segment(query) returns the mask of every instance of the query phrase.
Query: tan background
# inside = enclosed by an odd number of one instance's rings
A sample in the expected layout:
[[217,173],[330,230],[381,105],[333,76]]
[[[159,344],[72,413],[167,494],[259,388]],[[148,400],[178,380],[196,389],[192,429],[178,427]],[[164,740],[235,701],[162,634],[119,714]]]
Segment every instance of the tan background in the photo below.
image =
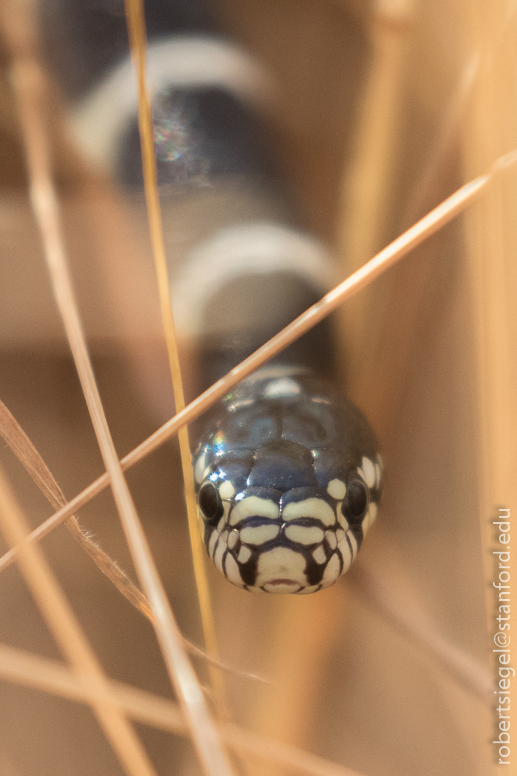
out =
[[[474,119],[472,105],[462,108],[420,201],[414,193],[434,149],[471,53],[477,27],[460,2],[421,2],[397,8],[389,3],[379,16],[369,4],[323,0],[223,0],[220,13],[225,27],[265,60],[277,78],[284,98],[272,137],[313,230],[335,244],[364,246],[348,256],[348,268],[364,261],[360,252],[378,248],[463,182],[472,142],[460,145]],[[378,522],[362,552],[364,568],[374,570],[404,611],[422,611],[434,630],[486,666],[485,591],[479,526],[487,527],[490,501],[479,501],[479,481],[485,476],[479,414],[478,301],[462,221],[449,226],[354,303],[342,316],[343,368],[351,392],[377,427],[387,465],[386,494]],[[222,658],[231,665],[260,673],[272,682],[268,687],[236,676],[226,680],[231,709],[238,722],[321,754],[369,776],[486,775],[491,769],[493,716],[485,704],[454,682],[432,656],[367,605],[356,570],[332,589],[310,598],[253,597],[231,587],[210,570]],[[23,161],[6,83],[1,90],[0,293],[0,395],[32,438],[68,497],[74,495],[103,470],[52,299],[24,189]],[[56,160],[65,206],[73,269],[103,399],[119,453],[123,455],[155,429],[157,421],[151,398],[144,395],[131,351],[152,341],[159,324],[139,219],[113,203],[109,222],[84,205],[69,158]],[[88,709],[37,692],[1,683],[0,734],[6,773],[47,775],[117,774],[121,770]],[[62,528],[43,544],[108,674],[166,696],[170,691],[150,626],[116,593]],[[172,442],[130,473],[128,479],[183,632],[197,643],[201,641],[187,538],[177,452]],[[358,130],[371,70],[383,51],[393,69],[397,92],[377,180],[386,182],[365,223],[349,221],[355,205],[347,184],[357,166]],[[15,568],[0,578],[0,640],[53,658],[60,656]],[[104,494],[85,508],[81,520],[125,569],[132,569],[111,500]],[[189,746],[168,735],[141,727],[140,731],[159,773],[198,773]],[[34,527],[51,512],[6,450],[1,456]],[[471,160],[469,174],[481,172]],[[263,772],[252,762],[249,773]]]

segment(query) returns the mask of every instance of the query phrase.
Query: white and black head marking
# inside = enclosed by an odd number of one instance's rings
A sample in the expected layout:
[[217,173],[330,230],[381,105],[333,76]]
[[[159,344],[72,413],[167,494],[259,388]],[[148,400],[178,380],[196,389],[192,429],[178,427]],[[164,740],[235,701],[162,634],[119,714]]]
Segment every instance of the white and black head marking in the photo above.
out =
[[239,390],[225,401],[226,421],[221,414],[212,425],[212,431],[199,446],[195,459],[195,473],[198,489],[198,507],[208,553],[218,569],[236,586],[255,592],[308,594],[332,585],[351,565],[371,524],[375,520],[381,495],[382,465],[373,436],[362,415],[351,403],[337,408],[327,397],[307,391],[302,380],[283,379],[254,386],[251,391]]

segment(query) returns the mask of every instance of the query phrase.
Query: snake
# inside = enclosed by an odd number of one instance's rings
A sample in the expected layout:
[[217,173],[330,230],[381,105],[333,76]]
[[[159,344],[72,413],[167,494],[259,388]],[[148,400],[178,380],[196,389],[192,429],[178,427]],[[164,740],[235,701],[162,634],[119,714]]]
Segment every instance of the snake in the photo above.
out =
[[[148,74],[151,92],[159,190],[164,215],[184,237],[175,243],[169,264],[174,315],[179,334],[195,338],[200,389],[208,387],[314,303],[330,288],[334,271],[331,253],[305,226],[294,197],[274,155],[264,127],[278,97],[273,80],[249,53],[220,32],[209,3],[153,0],[146,5]],[[363,413],[337,388],[335,343],[330,322],[325,320],[239,384],[194,424],[192,453],[199,522],[208,556],[231,584],[246,591],[286,594],[309,594],[331,586],[349,569],[377,515],[383,488],[383,465],[375,435]],[[57,0],[43,5],[42,21],[49,59],[69,100],[76,139],[94,164],[104,166],[128,193],[142,188],[135,79],[128,51],[122,0],[98,0],[93,4]]]

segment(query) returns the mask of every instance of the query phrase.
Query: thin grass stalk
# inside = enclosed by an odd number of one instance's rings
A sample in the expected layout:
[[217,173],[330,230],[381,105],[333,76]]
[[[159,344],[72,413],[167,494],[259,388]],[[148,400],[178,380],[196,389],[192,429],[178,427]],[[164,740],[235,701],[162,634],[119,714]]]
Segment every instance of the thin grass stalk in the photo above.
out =
[[[129,33],[131,51],[137,75],[138,87],[138,108],[145,195],[149,228],[158,286],[161,312],[174,394],[176,413],[185,409],[185,401],[172,307],[160,203],[159,199],[151,106],[146,83],[146,32],[142,0],[125,0],[127,22]],[[185,424],[178,433],[190,538],[197,592],[200,608],[205,647],[209,655],[215,662],[218,658],[217,640],[204,558],[205,554],[197,519],[197,509],[188,428]],[[224,686],[220,672],[211,664],[209,670],[211,681],[220,709],[227,711],[224,696]]]
[[88,353],[69,274],[62,236],[58,200],[53,186],[47,136],[45,132],[44,89],[45,80],[37,59],[31,20],[31,4],[22,8],[15,5],[11,10],[18,13],[15,17],[20,27],[12,36],[8,18],[3,19],[13,58],[12,79],[26,151],[31,201],[42,238],[45,256],[58,308],[62,319],[101,452],[109,477],[113,494],[139,578],[155,616],[154,626],[171,681],[179,697],[189,723],[191,735],[206,773],[215,776],[230,774],[232,769],[222,748],[197,678],[184,651],[179,632],[156,568],[118,459],[98,391]]
[[[64,507],[67,502],[61,489],[44,461],[27,435],[2,401],[0,399],[0,435],[16,456],[34,482],[52,506],[56,509]],[[76,540],[92,559],[102,573],[105,574],[126,599],[145,616],[152,621],[153,615],[147,600],[116,562],[108,556],[80,525],[76,517],[73,515],[65,520],[65,525]]]

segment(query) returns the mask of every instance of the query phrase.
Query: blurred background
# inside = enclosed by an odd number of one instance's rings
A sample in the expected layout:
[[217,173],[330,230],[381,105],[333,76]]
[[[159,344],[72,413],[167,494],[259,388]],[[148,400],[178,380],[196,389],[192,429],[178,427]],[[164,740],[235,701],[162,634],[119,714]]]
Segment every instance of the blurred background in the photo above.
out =
[[[511,506],[515,419],[509,388],[516,377],[510,344],[515,333],[515,173],[509,173],[488,195],[344,307],[338,321],[343,383],[377,430],[386,466],[385,498],[378,519],[353,570],[334,587],[310,597],[252,596],[227,584],[213,568],[208,569],[222,661],[238,669],[261,675],[269,684],[241,676],[224,676],[233,720],[267,736],[299,746],[369,776],[489,774],[495,766],[490,742],[496,722],[485,694],[466,688],[432,653],[433,633],[488,672],[487,610],[494,604],[486,583],[492,579],[490,518],[496,505]],[[517,145],[515,102],[515,12],[509,3],[460,0],[384,0],[378,3],[352,0],[220,0],[215,5],[221,27],[263,61],[279,84],[279,109],[271,124],[271,140],[310,227],[343,257],[339,276],[345,277],[464,182],[488,170],[493,161]],[[89,173],[57,120],[52,145],[73,277],[101,394],[119,456],[126,454],[164,422],[153,395],[165,357],[143,208]],[[30,210],[22,144],[9,79],[9,53],[0,56],[0,396],[29,435],[69,499],[104,470],[52,295],[37,228]],[[0,773],[46,776],[123,773],[89,708],[2,680],[0,712]],[[170,687],[151,625],[106,580],[62,527],[42,544],[108,676],[166,697]],[[171,441],[128,472],[128,481],[183,635],[202,644],[177,449]],[[11,565],[0,577],[0,641],[48,657],[61,657],[17,569]],[[108,553],[135,577],[111,496],[104,492],[80,511],[80,519]],[[200,769],[186,740],[141,725],[137,728],[159,773],[196,774]],[[2,449],[2,462],[33,528],[52,511],[8,449]],[[288,772],[251,759],[241,762],[243,774]],[[140,374],[140,354],[152,347],[157,373]],[[206,668],[198,660],[200,677],[207,682]]]

